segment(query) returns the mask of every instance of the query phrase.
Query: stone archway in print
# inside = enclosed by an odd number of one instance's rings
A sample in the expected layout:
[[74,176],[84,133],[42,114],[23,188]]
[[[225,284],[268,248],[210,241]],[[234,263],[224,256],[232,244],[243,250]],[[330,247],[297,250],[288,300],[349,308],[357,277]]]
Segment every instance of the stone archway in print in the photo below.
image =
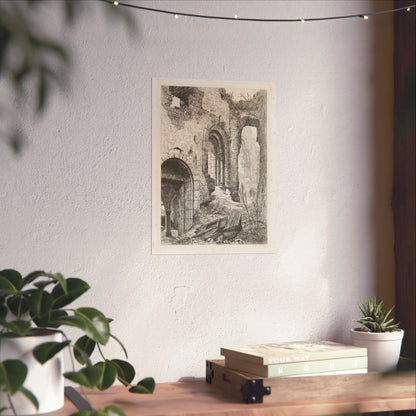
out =
[[165,223],[166,237],[173,237],[172,231],[176,229],[179,236],[191,228],[193,224],[194,208],[194,183],[192,174],[188,165],[182,160],[178,158],[170,158],[163,162],[161,168],[161,199],[164,207],[165,215],[164,222],[162,218],[162,224]]

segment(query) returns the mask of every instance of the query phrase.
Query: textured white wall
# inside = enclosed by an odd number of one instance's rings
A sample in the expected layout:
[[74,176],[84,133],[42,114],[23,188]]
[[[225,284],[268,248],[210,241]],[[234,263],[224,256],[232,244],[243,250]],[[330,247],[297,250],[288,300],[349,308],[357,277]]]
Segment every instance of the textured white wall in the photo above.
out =
[[[133,35],[120,24],[108,20],[102,9],[111,5],[88,1],[84,14],[73,28],[66,30],[55,17],[51,1],[45,26],[65,38],[74,55],[71,90],[54,96],[45,116],[25,125],[31,139],[20,158],[14,157],[4,143],[0,143],[0,267],[15,267],[25,272],[40,268],[85,278],[93,288],[81,304],[95,306],[114,318],[113,330],[125,343],[139,376],[154,376],[158,382],[203,375],[205,358],[218,358],[222,345],[324,338],[349,342],[350,318],[357,315],[357,300],[377,292],[393,303],[393,224],[390,203],[392,188],[392,69],[393,15],[381,15],[366,21],[359,19],[309,23],[251,23],[202,20],[131,11],[140,29]],[[272,82],[276,84],[276,119],[272,169],[274,254],[237,255],[151,256],[151,77]],[[296,18],[368,12],[392,7],[392,1],[234,1],[149,1],[136,4],[196,13],[265,17]],[[109,358],[121,353],[117,345],[108,345]]]

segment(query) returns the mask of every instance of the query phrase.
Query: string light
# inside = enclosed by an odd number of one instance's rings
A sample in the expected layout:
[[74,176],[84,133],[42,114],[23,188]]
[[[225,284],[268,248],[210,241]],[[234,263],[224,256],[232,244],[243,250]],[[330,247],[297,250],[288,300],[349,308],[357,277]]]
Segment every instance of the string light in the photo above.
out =
[[264,18],[241,18],[236,14],[232,17],[208,15],[196,14],[158,9],[110,0],[99,0],[107,3],[151,12],[174,15],[175,19],[181,16],[197,18],[220,20],[234,20],[256,22],[301,22],[322,21],[346,19],[359,18],[367,20],[372,16],[382,14],[398,12],[404,10],[408,12],[412,9],[416,7],[416,4],[408,6],[363,14],[356,14],[337,16],[289,19],[273,18],[268,19]]

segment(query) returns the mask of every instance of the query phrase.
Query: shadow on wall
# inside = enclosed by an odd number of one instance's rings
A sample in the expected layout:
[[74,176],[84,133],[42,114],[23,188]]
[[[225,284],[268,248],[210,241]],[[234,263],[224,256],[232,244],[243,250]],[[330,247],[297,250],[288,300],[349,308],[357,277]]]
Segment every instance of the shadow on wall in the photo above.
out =
[[[416,256],[415,243],[415,162],[416,158],[415,151],[415,116],[416,112],[415,103],[416,99],[415,70],[416,42],[414,37],[416,21],[415,12],[407,13],[396,13],[394,23],[394,79],[395,83],[394,94],[394,187],[392,203],[394,214],[394,228],[395,273],[396,277],[395,288],[396,317],[405,333],[402,348],[402,355],[415,360],[416,352],[416,326],[414,318],[416,314],[415,271]],[[406,0],[395,0],[395,7],[410,6],[414,1]]]
[[[344,307],[339,310],[330,327],[328,335],[331,339],[351,343],[349,329],[354,325],[351,321],[359,312],[358,305],[360,295],[363,299],[374,294],[388,305],[393,305],[395,300],[394,261],[394,245],[393,212],[390,206],[393,188],[393,106],[394,102],[393,89],[393,14],[381,14],[369,20],[369,30],[363,29],[360,33],[363,42],[355,59],[346,69],[358,73],[357,82],[345,96],[349,101],[345,103],[351,115],[360,116],[349,129],[346,118],[340,123],[350,130],[337,141],[335,136],[327,155],[326,164],[331,167],[329,183],[338,212],[330,212],[328,228],[328,261],[337,262],[343,284],[338,286],[339,280],[330,281],[329,297],[340,300]],[[386,2],[372,2],[374,12],[387,9]],[[341,116],[343,102],[335,108]],[[359,105],[362,113],[357,112],[353,105]],[[338,158],[338,167],[334,167],[334,157]],[[340,177],[344,181],[340,184],[336,182]],[[349,44],[344,44],[344,48],[350,48]]]
[[[394,89],[393,76],[393,52],[394,36],[393,23],[394,15],[377,16],[374,26],[373,43],[373,70],[372,75],[373,97],[373,134],[372,139],[374,168],[373,179],[373,192],[372,223],[374,234],[374,270],[375,294],[388,305],[394,305],[395,299],[394,258],[394,238],[393,211],[391,207],[391,201],[393,190],[393,145],[394,141],[393,122]],[[375,5],[376,11],[384,7]]]

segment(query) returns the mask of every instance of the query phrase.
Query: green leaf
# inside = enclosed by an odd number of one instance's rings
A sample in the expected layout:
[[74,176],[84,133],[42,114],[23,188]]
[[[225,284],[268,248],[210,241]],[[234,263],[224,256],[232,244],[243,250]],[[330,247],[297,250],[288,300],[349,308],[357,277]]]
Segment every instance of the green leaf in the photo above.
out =
[[70,0],[65,0],[64,4],[65,12],[66,23],[71,24],[74,22],[77,8],[76,9],[74,3]]
[[49,293],[43,290],[35,291],[29,299],[29,305],[31,310],[35,316],[43,317],[49,314],[52,307],[53,299]]
[[46,281],[47,280],[43,281],[35,282],[34,285],[37,289],[44,290],[46,287],[51,285],[54,284],[54,281],[50,280]]
[[37,361],[43,364],[52,358],[64,348],[71,343],[69,340],[62,342],[47,342],[40,344],[34,348],[32,352]]
[[23,280],[22,287],[23,287],[31,283],[37,279],[39,277],[46,277],[47,275],[47,273],[43,271],[34,271],[25,276]]
[[94,308],[85,308],[79,308],[74,311],[75,315],[84,319],[88,323],[87,327],[85,331],[88,336],[95,341],[100,344],[104,345],[108,342],[110,333],[110,329],[107,318],[101,312]]
[[20,295],[15,295],[10,297],[7,300],[7,305],[10,311],[17,317],[19,317],[29,311],[29,304],[27,300],[24,296]]
[[101,391],[108,389],[114,382],[116,378],[117,374],[117,370],[115,366],[111,363],[112,362],[107,360],[105,361],[97,363],[93,366],[99,369],[101,373],[100,379],[97,385],[97,388]]
[[33,67],[30,61],[26,55],[25,57],[22,61],[20,66],[16,69],[13,72],[13,81],[17,88],[19,89],[22,85],[22,83],[25,77],[32,71]]
[[53,308],[56,309],[61,308],[71,303],[78,298],[90,288],[90,287],[86,282],[81,279],[77,278],[66,278],[67,290],[66,294],[61,285],[56,286],[51,293],[54,299]]
[[74,351],[74,356],[76,351],[78,352],[76,353],[78,358],[77,360],[78,362],[82,362],[82,364],[88,366],[92,366],[92,363],[89,356],[83,351],[81,350],[77,350],[76,346],[75,345],[73,349]]
[[5,269],[1,271],[0,272],[0,276],[3,277],[9,281],[16,290],[20,290],[22,286],[22,279],[23,281],[21,274],[17,271],[13,269]]
[[386,311],[383,309],[384,305],[384,301],[377,302],[376,296],[371,296],[367,301],[365,305],[361,298],[359,306],[363,316],[357,320],[352,321],[358,322],[367,327],[370,331],[375,332],[386,332],[398,327],[398,324],[394,324],[394,319],[388,319],[394,307],[393,307]]
[[12,321],[0,321],[0,325],[19,336],[24,336],[30,331],[31,327],[30,323],[29,321],[21,320],[16,320]]
[[91,416],[96,412],[94,411],[87,410],[83,410],[75,413],[73,413],[69,416]]
[[100,344],[104,345],[108,342],[110,329],[107,320],[103,314],[94,308],[80,308],[74,311],[74,316],[64,316],[51,323],[55,325],[66,325],[76,327],[84,331],[85,334],[94,341]]
[[0,363],[0,391],[4,391],[12,395],[14,394],[22,387],[27,375],[27,367],[22,361],[13,359],[14,360],[6,360]]
[[29,390],[22,386],[19,391],[27,398],[30,400],[38,412],[39,408],[39,404],[37,399],[35,395]]
[[69,315],[68,314],[66,311],[62,310],[51,310],[50,317],[50,321],[48,322],[48,326],[52,328],[58,328],[60,325],[60,323],[56,322],[61,318]]
[[133,380],[135,376],[135,370],[133,366],[129,363],[126,361],[121,360],[117,359],[110,360],[115,366],[117,370],[117,378],[123,385],[128,386]]
[[76,316],[72,316],[66,315],[68,316],[62,316],[55,320],[50,322],[54,327],[58,327],[62,325],[65,325],[75,327],[82,330],[83,330],[85,333],[88,325],[88,322],[84,319],[82,317]]
[[61,286],[62,289],[65,295],[67,292],[67,282],[63,275],[59,273],[52,274],[43,272],[44,276],[49,278],[51,280],[47,281],[43,281],[35,283],[35,286],[39,288],[43,288],[51,284],[55,284],[56,283]]
[[60,284],[62,288],[64,293],[67,294],[67,281],[61,273],[57,273],[53,274],[53,279],[55,279]]
[[151,394],[154,392],[155,386],[155,382],[153,378],[149,377],[144,379],[139,382],[134,386],[129,389],[129,392],[133,393],[144,394]]
[[126,416],[122,409],[116,406],[107,406],[103,408],[98,410],[83,410],[72,414],[69,416]]
[[80,370],[76,372],[68,372],[64,373],[64,377],[82,386],[88,387],[88,388],[92,389],[97,386],[100,381],[101,377],[101,372],[100,368],[94,366],[92,367],[87,367]]
[[46,277],[50,279],[49,281],[42,280],[41,282],[35,282],[35,286],[39,288],[43,288],[52,283],[57,282],[60,284],[65,294],[67,291],[67,281],[61,273],[50,273],[43,271],[35,271],[27,275],[23,280],[23,286],[31,283],[40,277]]
[[7,296],[12,294],[16,294],[20,291],[13,285],[14,284],[8,280],[5,276],[0,275],[0,296]]
[[[22,152],[24,145],[27,140],[27,136],[21,131],[18,125],[17,125],[12,129],[10,129],[7,139],[7,143],[15,155],[20,155]],[[1,45],[0,48],[1,50]],[[0,59],[1,61],[1,56]]]
[[50,319],[50,314],[53,302],[52,296],[48,292],[41,290],[37,290],[39,291],[35,291],[29,299],[30,313],[33,320],[38,326],[47,326]]
[[66,51],[61,45],[54,41],[46,38],[41,39],[41,38],[31,35],[30,38],[29,38],[32,44],[40,49],[44,49],[48,50],[57,56],[61,59],[67,64],[69,64],[69,56]]
[[48,96],[49,85],[48,82],[45,68],[43,66],[39,68],[38,89],[38,96],[37,111],[39,112],[43,111],[46,105],[46,100]]
[[385,314],[385,319],[383,320],[387,320],[387,319],[390,315],[394,308],[394,306],[390,308]]
[[6,317],[8,313],[8,309],[4,304],[0,304],[0,322],[6,319]]
[[122,409],[116,406],[114,406],[110,405],[112,406],[107,406],[101,409],[97,412],[97,416],[126,416]]
[[81,364],[86,365],[84,364],[90,365],[90,361],[89,358],[92,354],[95,348],[96,344],[92,339],[85,335],[78,339],[74,345],[73,350],[75,359]]

